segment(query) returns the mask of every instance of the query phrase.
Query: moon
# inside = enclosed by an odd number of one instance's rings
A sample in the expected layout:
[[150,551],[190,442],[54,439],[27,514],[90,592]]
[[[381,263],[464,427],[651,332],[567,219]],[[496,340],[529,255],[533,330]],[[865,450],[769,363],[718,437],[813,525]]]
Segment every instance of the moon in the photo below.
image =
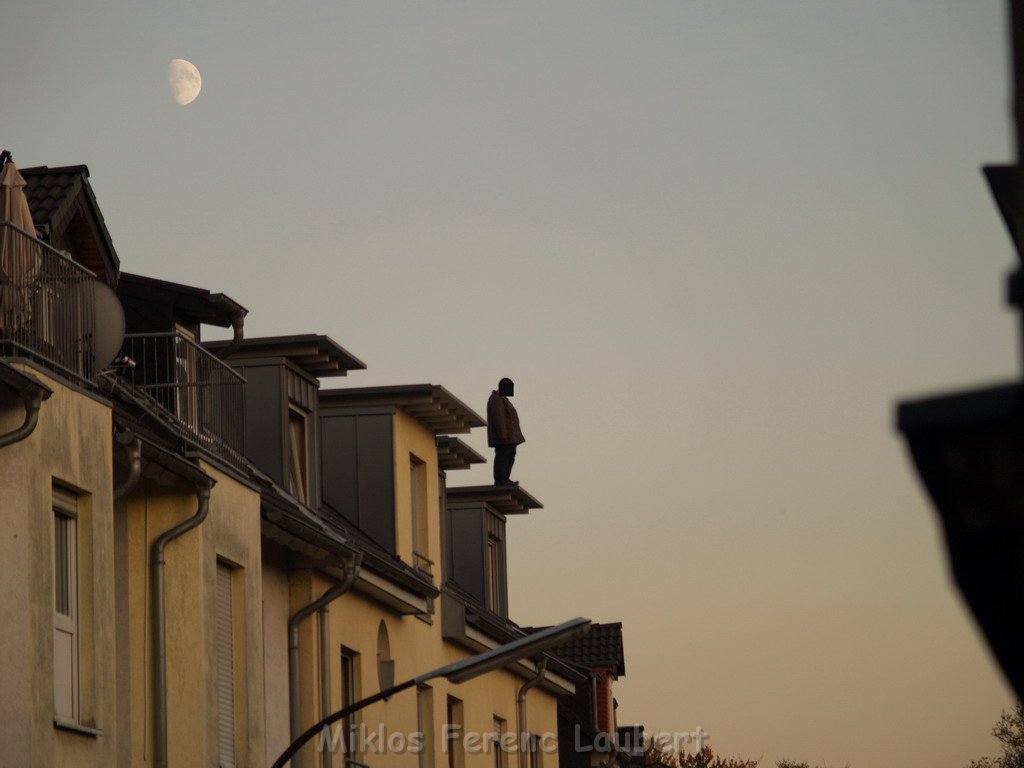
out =
[[191,62],[181,59],[172,59],[169,65],[168,72],[168,81],[171,94],[175,102],[180,105],[186,105],[194,101],[199,94],[202,86],[202,79],[199,71]]

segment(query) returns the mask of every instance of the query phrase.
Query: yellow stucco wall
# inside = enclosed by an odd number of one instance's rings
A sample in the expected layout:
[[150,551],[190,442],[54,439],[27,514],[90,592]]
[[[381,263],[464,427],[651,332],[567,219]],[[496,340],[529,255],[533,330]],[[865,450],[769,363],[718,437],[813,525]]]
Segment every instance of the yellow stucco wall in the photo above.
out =
[[427,508],[428,512],[428,552],[423,553],[435,562],[433,567],[435,582],[440,578],[441,558],[441,529],[438,499],[439,487],[436,444],[434,433],[428,430],[401,409],[394,416],[393,435],[395,470],[396,543],[399,556],[408,564],[413,564],[413,542],[411,478],[409,468],[411,454],[425,463]]
[[[236,752],[239,766],[261,761],[264,751],[262,593],[259,493],[205,462],[201,467],[218,482],[212,489],[208,518],[197,528],[170,542],[166,547],[165,586],[167,661],[168,755],[171,766],[218,766],[217,674],[214,640],[217,564],[222,561],[233,568]],[[128,496],[124,504],[127,551],[118,554],[127,562],[128,649],[121,662],[127,665],[131,766],[146,766],[154,763],[154,742],[151,548],[158,535],[196,513],[197,501],[194,490],[184,483],[165,487],[144,479]]]
[[[333,712],[341,707],[341,648],[356,652],[358,697],[366,697],[379,691],[377,659],[379,624],[384,621],[395,666],[394,681],[398,682],[472,654],[464,648],[442,638],[440,616],[434,613],[432,623],[415,616],[402,616],[354,589],[329,605],[331,647],[329,651]],[[434,560],[435,584],[441,580],[441,525],[439,504],[437,460],[434,434],[400,410],[394,420],[396,535],[398,553],[405,562],[412,563],[412,524],[409,464],[410,452],[426,463],[430,558]],[[517,732],[516,694],[525,679],[502,669],[457,686],[442,679],[431,681],[434,728],[434,768],[445,768],[448,756],[440,733],[446,722],[447,696],[461,699],[466,733],[491,734],[495,716],[505,720],[509,732]],[[318,617],[314,615],[303,622],[300,629],[300,665],[302,722],[304,728],[328,713],[321,710],[319,687],[319,638]],[[395,740],[393,746],[418,730],[417,693],[413,688],[363,710],[356,720],[376,735],[382,722]],[[550,693],[537,687],[528,694],[528,732],[557,734],[557,699]],[[294,612],[319,596],[334,583],[323,575],[307,570],[292,572],[289,579],[290,610]],[[371,765],[418,767],[419,755],[409,750],[397,752],[389,749],[385,755],[364,754],[358,758]],[[465,750],[465,768],[482,768],[495,765],[492,752]],[[303,768],[322,765],[312,743],[302,751]],[[559,763],[556,750],[543,756],[544,768],[556,768]],[[506,764],[515,767],[517,755],[508,754]],[[337,754],[332,765],[342,766],[341,754]],[[387,749],[386,743],[375,737],[379,749]],[[281,751],[268,754],[268,764]]]
[[[51,387],[53,394],[42,406],[37,427],[27,439],[0,450],[0,561],[3,565],[3,587],[0,591],[0,674],[0,741],[3,746],[0,766],[106,766],[114,763],[116,742],[113,568],[111,413],[109,405],[29,366],[19,366]],[[53,669],[54,601],[52,488],[55,482],[78,495],[80,723],[102,732],[92,735],[59,729],[54,726]],[[20,426],[25,413],[14,397],[0,402],[0,434]]]
[[264,556],[262,569],[263,591],[263,600],[265,723],[266,764],[270,765],[273,761],[290,744],[289,715],[288,657],[287,625],[290,614],[289,578],[284,552],[264,541]]

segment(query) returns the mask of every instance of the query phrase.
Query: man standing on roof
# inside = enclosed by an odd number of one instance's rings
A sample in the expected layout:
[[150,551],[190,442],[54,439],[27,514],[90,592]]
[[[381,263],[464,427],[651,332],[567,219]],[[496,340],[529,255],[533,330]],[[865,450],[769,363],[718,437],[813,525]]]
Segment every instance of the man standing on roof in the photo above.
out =
[[515,459],[517,445],[525,442],[520,426],[516,410],[509,400],[514,394],[514,384],[510,378],[501,378],[497,391],[492,391],[487,405],[488,445],[495,448],[495,457],[493,467],[494,485],[505,485],[510,483],[510,475]]

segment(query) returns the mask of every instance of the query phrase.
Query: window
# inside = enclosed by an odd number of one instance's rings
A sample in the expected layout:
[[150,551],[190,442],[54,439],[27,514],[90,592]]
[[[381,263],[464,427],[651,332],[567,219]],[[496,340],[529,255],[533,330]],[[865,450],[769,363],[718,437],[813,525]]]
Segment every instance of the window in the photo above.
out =
[[540,740],[537,734],[530,733],[528,739],[529,761],[529,768],[542,768],[542,753],[540,747]]
[[217,706],[219,733],[219,765],[223,768],[235,768],[236,762],[235,739],[236,735],[235,712],[235,673],[234,630],[235,615],[233,593],[233,568],[218,561],[216,579],[216,610],[215,645],[217,684]]
[[308,499],[307,422],[305,413],[290,405],[288,412],[289,421],[288,426],[289,449],[288,462],[288,490],[301,502],[306,503]]
[[504,522],[498,515],[485,513],[486,539],[486,548],[483,555],[486,559],[484,563],[485,570],[484,577],[484,596],[486,607],[493,612],[501,616],[507,616],[506,562],[505,557]]
[[488,540],[487,556],[488,564],[488,603],[487,607],[498,613],[500,604],[498,558],[498,542],[493,538]]
[[[342,647],[341,654],[341,708],[347,707],[359,700],[358,654],[350,649]],[[349,759],[355,759],[356,755],[354,749],[358,742],[356,731],[359,722],[354,714],[342,719],[342,730],[344,742],[344,753],[350,755]]]
[[54,485],[52,495],[52,506],[54,518],[54,584],[55,602],[54,625],[54,705],[56,718],[76,722],[80,721],[79,689],[79,648],[80,644],[79,621],[78,524],[78,499],[76,495]]
[[507,729],[507,724],[504,719],[494,716],[493,721],[493,750],[494,748],[493,762],[494,768],[507,768],[507,755],[505,749],[504,739]]
[[199,412],[198,363],[195,344],[197,340],[195,332],[176,322],[175,330],[178,335],[172,338],[174,363],[174,377],[176,414],[180,420],[189,425],[195,434],[201,434]]
[[464,729],[463,714],[463,702],[455,697],[448,696],[447,701],[447,725],[445,731],[445,749],[447,753],[448,768],[464,768],[463,733]]
[[426,574],[432,576],[433,561],[429,557],[429,544],[428,540],[429,532],[427,502],[426,475],[426,464],[416,456],[410,454],[410,495],[413,542],[413,564],[417,569]]
[[431,687],[420,684],[417,688],[417,707],[418,729],[422,737],[422,742],[419,755],[419,768],[434,768],[435,764],[434,757],[434,742],[433,693]]

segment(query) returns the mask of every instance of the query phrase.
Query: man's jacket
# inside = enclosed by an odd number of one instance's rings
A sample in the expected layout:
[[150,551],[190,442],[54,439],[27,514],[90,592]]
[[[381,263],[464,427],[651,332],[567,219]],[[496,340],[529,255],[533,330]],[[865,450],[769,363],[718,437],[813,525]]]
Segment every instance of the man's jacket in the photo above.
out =
[[501,396],[496,390],[491,393],[487,406],[488,446],[493,447],[499,445],[517,445],[523,443],[525,439],[520,428],[519,420],[516,410],[507,397]]

